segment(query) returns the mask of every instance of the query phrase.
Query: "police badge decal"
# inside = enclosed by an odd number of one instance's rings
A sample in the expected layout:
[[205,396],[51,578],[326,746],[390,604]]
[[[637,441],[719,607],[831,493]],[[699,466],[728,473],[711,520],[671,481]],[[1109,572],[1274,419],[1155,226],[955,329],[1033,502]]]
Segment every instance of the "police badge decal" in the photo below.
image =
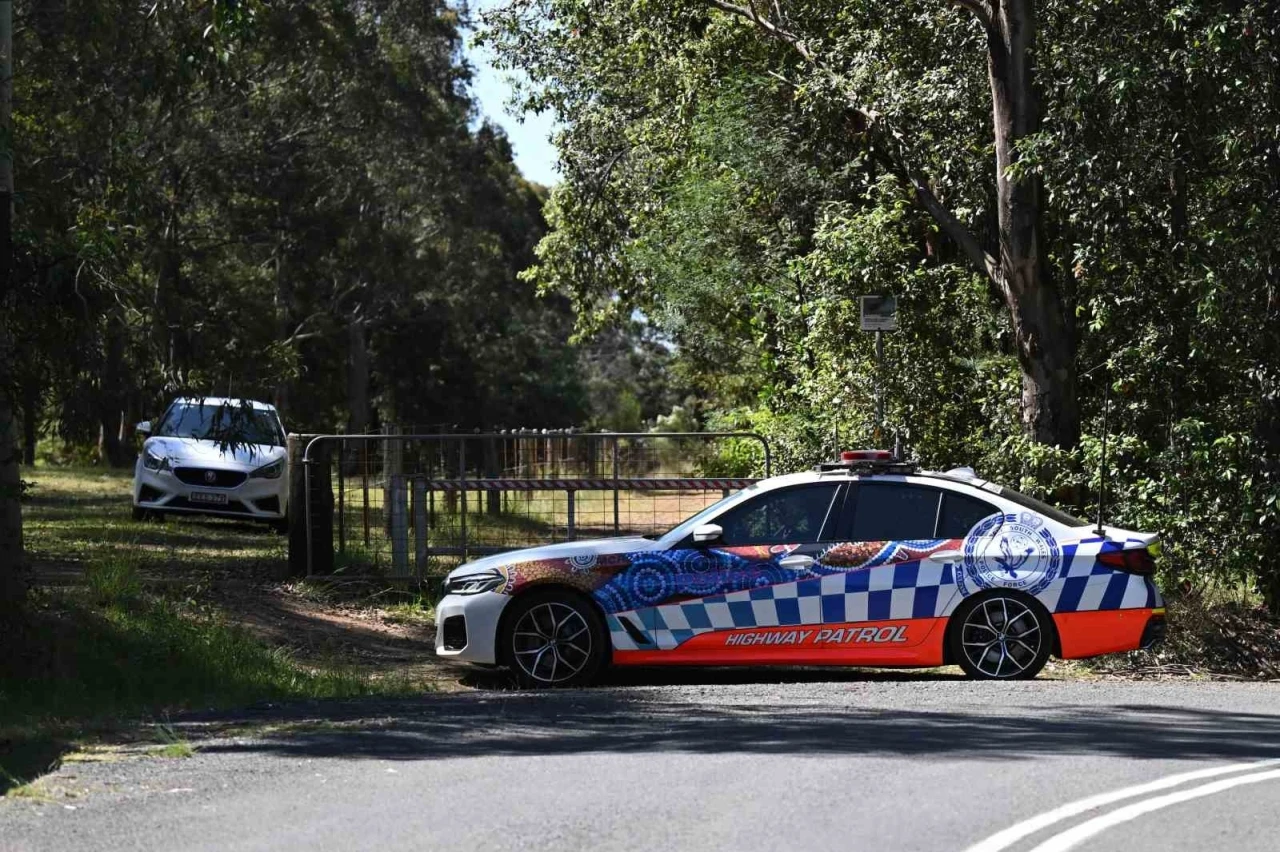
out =
[[1010,588],[1034,595],[1044,590],[1058,575],[1062,559],[1061,549],[1041,518],[1029,512],[1018,514],[999,514],[988,517],[971,530],[964,542],[962,570],[956,572],[956,581],[962,595],[966,596],[981,589]]

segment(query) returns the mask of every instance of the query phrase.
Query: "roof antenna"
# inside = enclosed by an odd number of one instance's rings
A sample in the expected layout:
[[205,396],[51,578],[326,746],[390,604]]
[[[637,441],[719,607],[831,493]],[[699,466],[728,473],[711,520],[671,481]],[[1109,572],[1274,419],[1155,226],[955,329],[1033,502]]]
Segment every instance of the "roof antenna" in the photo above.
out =
[[1097,524],[1094,534],[1101,536],[1106,536],[1103,524],[1103,516],[1106,492],[1107,470],[1108,417],[1111,386],[1109,369],[1104,362],[1104,404],[1102,424],[1101,451],[1099,474],[1100,484],[1097,509]]

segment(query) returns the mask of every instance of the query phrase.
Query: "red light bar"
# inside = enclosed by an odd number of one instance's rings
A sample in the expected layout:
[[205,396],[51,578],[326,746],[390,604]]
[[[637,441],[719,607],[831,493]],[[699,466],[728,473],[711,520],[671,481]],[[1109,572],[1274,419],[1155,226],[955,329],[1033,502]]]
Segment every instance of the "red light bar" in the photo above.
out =
[[840,462],[845,463],[870,462],[890,462],[894,460],[892,452],[885,450],[853,450],[840,452]]

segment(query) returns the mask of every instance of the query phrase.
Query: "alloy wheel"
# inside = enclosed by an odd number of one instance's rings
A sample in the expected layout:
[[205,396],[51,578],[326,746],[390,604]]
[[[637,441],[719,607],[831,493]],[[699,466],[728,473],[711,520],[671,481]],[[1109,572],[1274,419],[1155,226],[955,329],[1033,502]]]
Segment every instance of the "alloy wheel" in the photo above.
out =
[[565,682],[577,676],[591,663],[593,656],[593,631],[581,612],[573,606],[557,601],[545,601],[532,607],[520,616],[512,632],[512,654],[515,664],[532,680],[544,685],[552,685]]
[[1027,605],[1013,597],[997,596],[983,600],[968,612],[961,625],[960,644],[967,661],[981,675],[989,678],[1006,679],[1019,677],[1038,665],[1043,665],[1041,651],[1048,638],[1037,614]]

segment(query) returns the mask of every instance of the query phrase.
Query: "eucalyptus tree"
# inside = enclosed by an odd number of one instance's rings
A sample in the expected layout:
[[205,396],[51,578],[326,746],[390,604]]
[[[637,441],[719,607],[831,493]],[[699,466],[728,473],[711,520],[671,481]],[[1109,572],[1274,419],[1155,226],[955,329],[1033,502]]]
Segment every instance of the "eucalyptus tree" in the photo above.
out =
[[[876,0],[740,5],[720,0],[692,0],[671,4],[585,4],[570,0],[516,0],[492,17],[492,37],[511,62],[527,70],[539,89],[530,103],[554,105],[575,126],[565,137],[609,134],[605,115],[635,122],[661,114],[676,124],[744,57],[761,73],[783,78],[796,94],[841,127],[859,156],[894,175],[967,261],[989,283],[1007,307],[1022,379],[1022,414],[1026,432],[1038,442],[1072,448],[1079,433],[1073,319],[1061,291],[1062,271],[1049,255],[1043,233],[1043,196],[1040,175],[1022,166],[1022,148],[1039,132],[1040,112],[1035,79],[1036,19],[1034,0],[961,0],[953,5],[928,0],[892,4]],[[604,187],[618,162],[606,158],[572,191],[591,193],[592,180]],[[758,34],[780,49],[754,49],[744,41],[744,30]],[[957,147],[969,162],[957,164]]]

